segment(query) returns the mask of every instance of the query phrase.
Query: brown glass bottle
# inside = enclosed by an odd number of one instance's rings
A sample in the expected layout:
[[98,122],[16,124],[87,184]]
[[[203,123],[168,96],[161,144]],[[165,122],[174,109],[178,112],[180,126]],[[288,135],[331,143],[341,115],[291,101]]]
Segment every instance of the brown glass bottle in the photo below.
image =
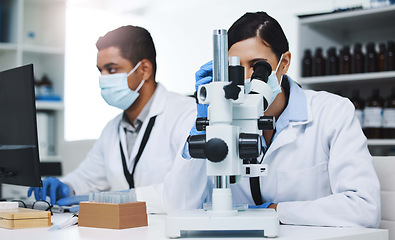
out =
[[376,139],[381,138],[382,116],[383,105],[383,101],[379,94],[379,89],[373,89],[372,94],[372,95],[368,100],[366,106],[364,110],[364,119],[363,130],[367,138],[372,139]]
[[378,62],[378,71],[385,71],[385,60],[386,48],[384,43],[380,43],[379,45]]
[[302,77],[311,77],[312,75],[312,55],[311,50],[307,49],[304,51],[304,55],[302,61]]
[[387,71],[391,71],[395,70],[395,49],[394,45],[395,45],[393,41],[389,41],[387,46],[387,50],[385,56],[385,70]]
[[355,115],[356,117],[359,121],[362,127],[363,121],[363,111],[365,107],[365,103],[363,99],[360,97],[359,92],[358,90],[354,90],[353,89],[352,94],[350,99],[353,104],[355,108]]
[[395,88],[392,88],[392,91],[390,96],[386,99],[384,103],[383,118],[383,125],[382,134],[383,138],[395,138]]
[[338,75],[339,73],[339,61],[335,47],[332,47],[327,50],[327,75]]
[[350,50],[349,46],[344,46],[340,53],[339,62],[339,74],[350,74],[351,72],[351,57]]
[[365,59],[364,55],[362,51],[362,47],[361,43],[357,43],[354,45],[354,49],[352,57],[352,73],[361,73],[365,72]]
[[370,42],[371,43],[368,43],[366,48],[367,50],[366,56],[367,60],[366,68],[366,72],[377,72],[378,68],[377,65],[378,60],[377,59],[377,54],[376,52],[374,43]]
[[323,55],[322,48],[317,48],[315,52],[315,55],[313,61],[313,76],[324,76],[326,72],[326,61]]

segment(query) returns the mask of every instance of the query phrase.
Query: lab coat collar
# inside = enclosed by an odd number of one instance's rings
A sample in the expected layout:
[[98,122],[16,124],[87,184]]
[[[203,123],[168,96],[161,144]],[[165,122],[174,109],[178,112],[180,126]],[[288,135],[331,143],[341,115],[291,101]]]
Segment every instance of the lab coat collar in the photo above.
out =
[[299,129],[298,125],[304,125],[312,121],[310,105],[308,102],[307,97],[305,93],[298,84],[288,77],[288,79],[290,86],[290,94],[288,104],[286,108],[283,112],[278,119],[276,123],[276,130],[277,130],[272,143],[268,150],[267,154],[274,151],[279,148],[296,140]]
[[153,99],[152,105],[149,111],[148,118],[148,119],[153,116],[159,115],[163,112],[166,105],[167,99],[167,91],[163,85],[159,83],[157,83],[157,86],[154,93],[152,97]]

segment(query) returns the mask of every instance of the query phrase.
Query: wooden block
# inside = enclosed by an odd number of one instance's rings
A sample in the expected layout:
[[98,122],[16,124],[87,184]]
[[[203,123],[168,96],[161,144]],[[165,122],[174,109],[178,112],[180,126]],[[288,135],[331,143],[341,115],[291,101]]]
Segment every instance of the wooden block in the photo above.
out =
[[121,229],[138,227],[147,226],[148,224],[146,209],[146,203],[144,202],[127,203],[119,204],[105,203],[85,202],[81,202],[79,209],[78,226],[91,227],[104,228],[117,229]]
[[15,209],[5,209],[0,211],[0,228],[15,229],[29,228],[46,227],[51,227],[51,213],[48,211],[37,210],[33,209],[21,208]]

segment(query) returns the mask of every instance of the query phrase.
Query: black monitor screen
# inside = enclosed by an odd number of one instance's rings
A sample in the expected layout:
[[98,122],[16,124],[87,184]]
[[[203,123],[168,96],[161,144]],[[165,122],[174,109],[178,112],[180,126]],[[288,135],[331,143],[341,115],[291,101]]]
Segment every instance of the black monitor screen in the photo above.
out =
[[1,72],[0,73],[0,183],[4,183],[37,187],[41,186],[41,177],[39,171],[39,161],[38,148],[35,101],[34,86],[33,64],[28,65]]

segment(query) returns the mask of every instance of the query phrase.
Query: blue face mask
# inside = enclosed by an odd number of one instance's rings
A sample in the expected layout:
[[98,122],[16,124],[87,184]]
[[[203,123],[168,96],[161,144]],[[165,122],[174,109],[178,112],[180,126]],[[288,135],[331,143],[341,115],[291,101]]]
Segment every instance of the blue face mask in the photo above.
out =
[[273,92],[273,95],[271,100],[269,103],[269,105],[273,102],[277,95],[282,92],[281,87],[282,79],[283,75],[282,77],[281,75],[280,84],[277,78],[276,73],[279,67],[282,60],[283,55],[281,55],[280,59],[275,71],[272,71],[271,75],[268,77],[268,81],[267,83],[271,88]]
[[128,85],[128,77],[140,66],[141,62],[138,62],[134,68],[128,73],[121,73],[102,75],[99,78],[99,83],[101,90],[101,94],[104,99],[109,105],[125,110],[131,106],[138,97],[139,95],[138,91],[140,90],[145,81],[146,80],[142,80],[136,90],[131,90]]

